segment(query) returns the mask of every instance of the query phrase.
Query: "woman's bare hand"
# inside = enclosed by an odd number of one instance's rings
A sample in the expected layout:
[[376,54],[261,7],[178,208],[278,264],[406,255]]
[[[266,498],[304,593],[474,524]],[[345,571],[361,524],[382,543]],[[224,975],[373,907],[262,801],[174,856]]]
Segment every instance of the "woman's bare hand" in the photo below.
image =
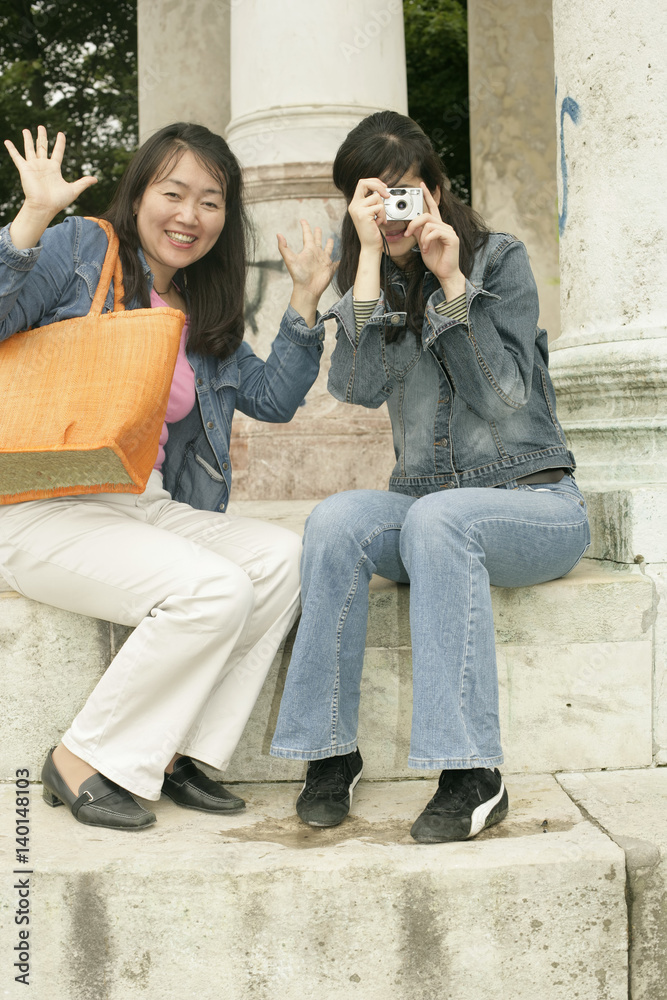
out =
[[412,235],[416,237],[424,263],[438,279],[448,300],[465,291],[465,279],[460,270],[459,261],[459,239],[454,229],[442,220],[437,203],[428,189],[427,185],[422,181],[421,186],[424,196],[427,211],[410,222],[405,232],[406,236]]
[[19,173],[25,201],[10,230],[14,245],[19,249],[35,246],[45,229],[57,214],[73,202],[89,187],[98,182],[93,176],[84,176],[73,182],[67,182],[62,176],[61,167],[66,145],[65,135],[59,131],[50,157],[48,151],[48,139],[45,127],[40,125],[38,129],[36,143],[28,129],[23,129],[24,155],[20,153],[11,141],[5,139],[5,146]]
[[389,190],[386,183],[377,178],[368,178],[359,180],[352,199],[348,206],[348,212],[355,226],[361,245],[361,253],[375,252],[380,257],[383,249],[382,235],[378,225],[387,223],[384,201],[389,195]]
[[323,248],[321,228],[317,227],[312,232],[308,222],[302,218],[303,248],[299,253],[295,253],[288,245],[285,237],[279,233],[277,237],[279,251],[292,278],[294,287],[291,302],[292,306],[299,312],[312,328],[316,320],[317,305],[322,294],[330,283],[338,265],[332,258],[334,243],[333,238],[329,238]]

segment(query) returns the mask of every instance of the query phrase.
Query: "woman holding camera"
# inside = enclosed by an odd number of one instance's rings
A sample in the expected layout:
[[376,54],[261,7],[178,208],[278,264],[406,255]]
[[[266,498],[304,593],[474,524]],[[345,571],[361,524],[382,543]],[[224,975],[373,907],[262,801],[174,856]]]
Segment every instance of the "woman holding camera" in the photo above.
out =
[[[329,379],[330,392],[341,401],[375,408],[388,403],[397,460],[386,492],[364,490],[339,493],[320,503],[307,522],[302,563],[302,614],[272,747],[273,755],[309,761],[306,782],[297,802],[298,816],[313,826],[334,826],[346,817],[363,762],[357,744],[357,720],[368,611],[368,584],[373,573],[409,584],[413,669],[413,716],[409,767],[441,772],[437,791],[410,829],[417,842],[442,842],[469,838],[505,817],[509,800],[498,767],[503,761],[499,730],[498,691],[490,586],[523,587],[566,575],[580,560],[590,541],[585,504],[571,474],[575,463],[556,417],[545,330],[538,329],[538,296],[524,245],[510,235],[490,232],[479,217],[452,195],[431,142],[415,122],[394,112],[382,112],[366,118],[345,139],[334,162],[334,181],[347,200],[337,284],[343,296],[330,312],[339,326]],[[424,210],[409,211],[421,190]]]
[[[280,249],[294,283],[292,299],[266,363],[243,341],[243,305],[248,239],[240,166],[224,140],[202,126],[181,123],[163,128],[144,143],[129,164],[106,215],[119,237],[127,309],[168,305],[185,313],[186,319],[155,465],[145,492],[58,497],[0,506],[0,571],[13,588],[31,599],[135,628],[43,767],[44,798],[52,806],[65,804],[81,824],[133,830],[155,823],[155,815],[135,801],[134,795],[157,801],[162,792],[184,807],[222,814],[244,808],[244,801],[204,775],[194,760],[224,769],[230,760],[276,651],[298,612],[300,539],[278,526],[225,514],[231,482],[230,431],[235,408],[261,421],[289,421],[317,376],[322,345],[316,321],[316,303],[332,277],[331,242],[322,249],[320,232],[303,223],[304,249],[296,256],[279,237]],[[50,156],[45,128],[39,127],[36,141],[24,130],[24,156],[9,142],[5,143],[20,175],[26,200],[14,221],[0,231],[0,341],[22,330],[88,314],[108,246],[107,235],[94,220],[71,216],[56,227],[48,224],[95,179],[67,183],[60,173],[66,138],[60,132]],[[104,309],[113,310],[113,286]]]

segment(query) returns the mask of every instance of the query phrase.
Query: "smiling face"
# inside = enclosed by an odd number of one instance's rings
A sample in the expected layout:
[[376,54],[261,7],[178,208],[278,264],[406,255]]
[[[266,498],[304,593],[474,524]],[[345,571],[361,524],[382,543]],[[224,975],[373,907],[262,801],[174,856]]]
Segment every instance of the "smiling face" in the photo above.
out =
[[153,273],[157,290],[167,289],[176,271],[202,258],[216,243],[225,224],[225,199],[220,180],[199,164],[193,153],[188,150],[163,172],[159,170],[147,187],[139,202],[135,207],[137,228],[142,249]]

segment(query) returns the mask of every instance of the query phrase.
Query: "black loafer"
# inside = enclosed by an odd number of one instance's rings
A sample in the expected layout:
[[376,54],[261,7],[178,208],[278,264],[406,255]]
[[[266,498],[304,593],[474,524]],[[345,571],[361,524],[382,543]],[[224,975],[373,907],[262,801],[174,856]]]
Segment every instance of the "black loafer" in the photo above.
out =
[[206,812],[225,813],[237,812],[245,808],[245,800],[231,793],[220,783],[211,779],[198,769],[189,756],[182,756],[175,763],[173,773],[165,775],[162,790],[172,801],[184,807]]
[[82,824],[113,829],[140,829],[156,823],[156,815],[140,806],[129,792],[105,776],[97,774],[85,780],[79,787],[78,795],[72,792],[58,771],[53,760],[53,748],[49,753],[42,769],[43,797],[49,806],[56,807],[65,803],[76,820]]

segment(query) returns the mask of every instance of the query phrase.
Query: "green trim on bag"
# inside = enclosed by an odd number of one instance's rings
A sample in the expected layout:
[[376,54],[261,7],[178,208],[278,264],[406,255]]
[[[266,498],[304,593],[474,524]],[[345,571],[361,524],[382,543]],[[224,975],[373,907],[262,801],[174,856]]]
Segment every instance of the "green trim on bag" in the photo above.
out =
[[67,487],[76,482],[83,487],[101,484],[132,484],[133,480],[114,451],[108,447],[92,451],[62,451],[0,454],[0,480],[3,494],[16,495],[38,489],[46,490]]

